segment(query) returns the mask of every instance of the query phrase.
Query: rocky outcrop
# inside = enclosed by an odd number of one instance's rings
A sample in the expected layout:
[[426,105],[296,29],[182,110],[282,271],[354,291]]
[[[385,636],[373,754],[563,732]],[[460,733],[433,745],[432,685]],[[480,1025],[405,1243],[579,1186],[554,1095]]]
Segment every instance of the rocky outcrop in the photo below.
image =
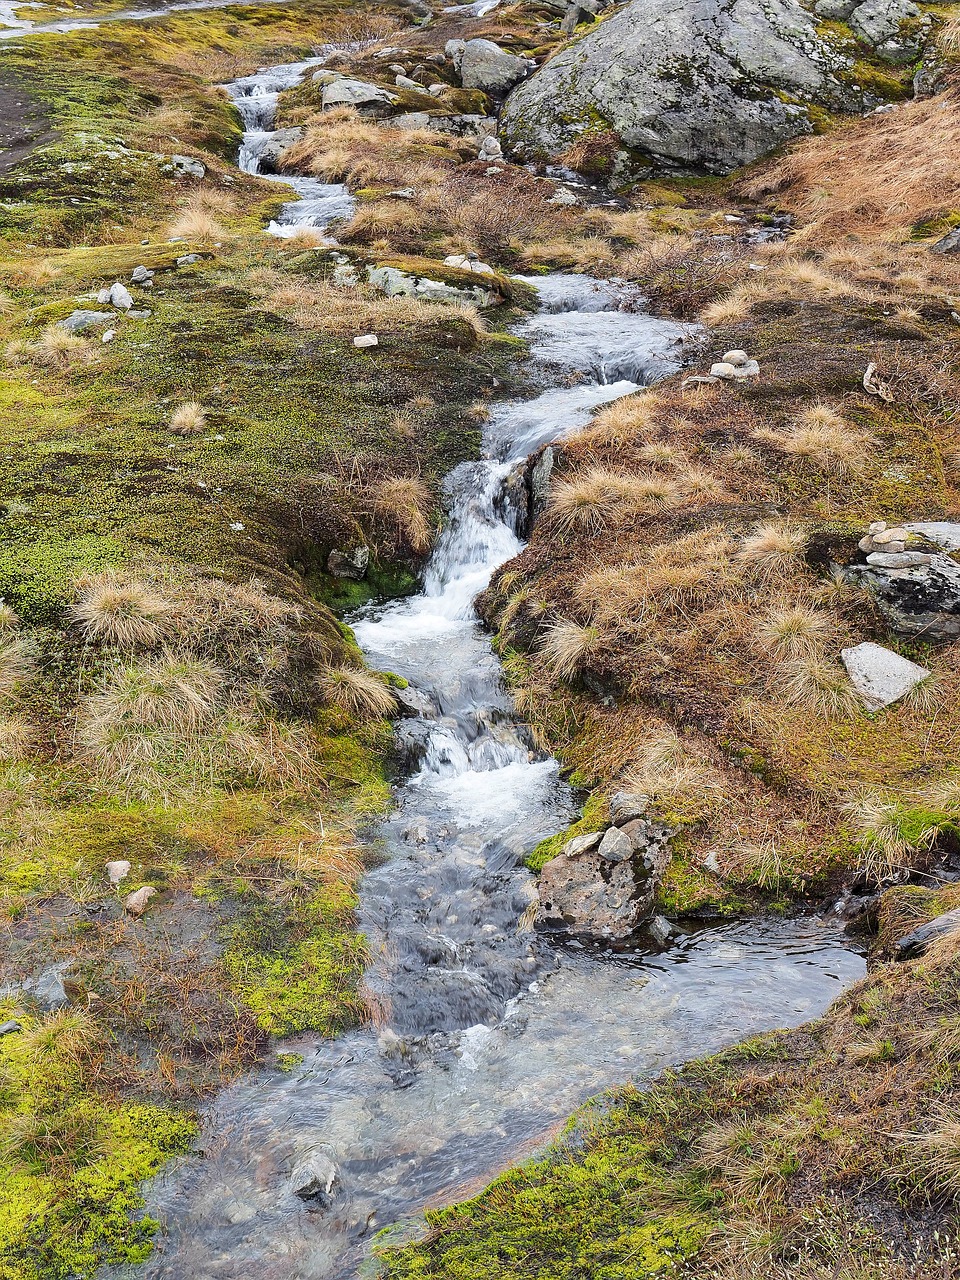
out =
[[844,577],[869,591],[891,629],[901,635],[918,635],[930,640],[947,641],[960,637],[960,564],[950,556],[938,553],[932,555],[926,564],[903,567],[890,567],[874,564],[845,566]]
[[541,873],[537,923],[540,928],[601,940],[616,940],[631,936],[653,913],[655,889],[669,860],[669,829],[638,814],[628,804],[618,812],[613,810],[614,824],[606,830],[569,839],[561,854],[545,864]]
[[[647,165],[723,174],[754,160],[789,139],[811,131],[810,106],[859,112],[876,101],[843,77],[851,59],[818,31],[818,18],[795,0],[636,0],[557,55],[510,95],[504,108],[503,129],[507,142],[520,157],[556,157],[586,136],[606,134],[620,147],[620,166],[635,172]],[[864,39],[877,39],[882,50],[894,37],[879,15],[910,4],[910,0],[868,0],[850,9],[850,23],[864,8]]]

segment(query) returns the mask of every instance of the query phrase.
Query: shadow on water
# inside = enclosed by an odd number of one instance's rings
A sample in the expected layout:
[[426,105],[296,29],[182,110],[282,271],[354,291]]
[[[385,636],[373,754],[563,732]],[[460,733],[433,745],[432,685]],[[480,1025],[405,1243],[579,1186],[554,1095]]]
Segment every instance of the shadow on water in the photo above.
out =
[[[522,548],[505,481],[530,452],[583,426],[596,408],[678,369],[687,327],[642,313],[634,295],[584,277],[558,275],[535,280],[541,311],[519,327],[549,388],[535,399],[497,405],[486,430],[483,459],[457,467],[446,480],[447,521],[418,595],[364,609],[350,621],[369,662],[407,677],[423,709],[399,728],[415,764],[379,834],[388,855],[362,882],[360,920],[373,957],[367,979],[380,1024],[325,1043],[306,1037],[288,1046],[305,1059],[293,1073],[259,1072],[219,1096],[205,1112],[199,1157],[187,1159],[153,1184],[149,1206],[166,1228],[145,1274],[167,1280],[326,1280],[355,1276],[372,1233],[491,1178],[596,1091],[714,1050],[746,1035],[816,1017],[865,967],[830,926],[811,920],[728,924],[686,935],[666,952],[547,945],[523,921],[536,887],[521,858],[538,840],[567,826],[575,806],[554,760],[538,752],[515,712],[471,603],[497,567]],[[242,164],[252,173],[270,140],[276,96],[317,62],[259,72],[229,87],[247,126]],[[350,207],[345,189],[291,179],[305,200],[286,208],[273,234],[304,223],[321,226]]]

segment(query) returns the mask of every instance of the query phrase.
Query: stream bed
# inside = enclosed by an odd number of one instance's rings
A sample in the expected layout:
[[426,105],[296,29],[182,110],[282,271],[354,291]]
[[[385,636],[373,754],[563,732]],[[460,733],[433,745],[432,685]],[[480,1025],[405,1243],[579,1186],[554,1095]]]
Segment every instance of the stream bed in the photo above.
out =
[[[516,329],[529,342],[540,395],[494,405],[479,460],[456,467],[446,480],[447,521],[417,596],[367,607],[350,620],[369,663],[407,678],[420,711],[397,725],[412,768],[377,836],[380,859],[361,884],[360,922],[373,955],[367,981],[376,1024],[327,1043],[309,1035],[284,1046],[304,1059],[291,1073],[263,1069],[218,1096],[206,1109],[198,1153],[174,1166],[148,1190],[148,1207],[165,1225],[147,1268],[121,1272],[160,1280],[345,1280],[359,1274],[375,1231],[419,1216],[424,1206],[462,1197],[547,1139],[579,1103],[600,1090],[720,1048],[750,1034],[815,1018],[865,967],[835,927],[816,919],[731,923],[689,932],[667,951],[592,948],[543,940],[527,923],[536,885],[521,859],[540,839],[567,826],[577,810],[555,760],[537,751],[501,680],[500,667],[471,604],[496,568],[521,550],[522,520],[511,504],[509,479],[530,452],[583,426],[596,408],[678,369],[689,327],[643,313],[627,289],[576,275],[533,278],[541,309]],[[228,87],[246,123],[242,167],[255,174],[261,149],[269,145],[277,94],[320,62],[313,60],[252,75]],[[286,206],[273,234],[349,214],[350,197],[343,187],[290,178],[302,200]]]

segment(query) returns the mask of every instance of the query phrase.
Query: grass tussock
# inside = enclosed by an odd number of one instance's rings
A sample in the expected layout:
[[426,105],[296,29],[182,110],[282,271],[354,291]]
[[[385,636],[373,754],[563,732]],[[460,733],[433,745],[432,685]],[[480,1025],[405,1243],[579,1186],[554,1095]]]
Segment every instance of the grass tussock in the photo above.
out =
[[592,657],[597,651],[600,641],[600,635],[596,627],[581,625],[571,620],[560,620],[545,628],[539,654],[559,679],[569,681],[582,675]]
[[418,555],[426,555],[432,546],[436,530],[433,514],[435,505],[432,493],[424,481],[417,477],[396,477],[379,482],[372,497],[373,516],[391,528],[399,544],[408,548]]
[[135,579],[126,580],[112,573],[105,573],[82,581],[79,585],[77,602],[72,607],[71,616],[88,640],[124,648],[153,647],[170,632],[173,625],[174,604],[147,582]]
[[188,436],[202,433],[206,427],[207,421],[206,413],[202,405],[194,399],[183,403],[177,407],[171,417],[168,428],[170,432],[177,435]]
[[568,480],[560,481],[552,487],[547,512],[552,525],[561,536],[579,532],[599,534],[607,524],[627,522],[639,516],[645,516],[677,501],[680,489],[670,478],[655,474],[640,476],[599,467],[594,467]]
[[773,520],[763,522],[741,540],[736,556],[739,563],[753,576],[761,582],[771,582],[795,573],[802,564],[803,552],[806,545],[806,535],[800,528],[786,521]]
[[360,719],[384,719],[396,713],[396,699],[388,685],[375,673],[357,668],[343,666],[324,671],[320,678],[320,689],[325,700],[347,714]]

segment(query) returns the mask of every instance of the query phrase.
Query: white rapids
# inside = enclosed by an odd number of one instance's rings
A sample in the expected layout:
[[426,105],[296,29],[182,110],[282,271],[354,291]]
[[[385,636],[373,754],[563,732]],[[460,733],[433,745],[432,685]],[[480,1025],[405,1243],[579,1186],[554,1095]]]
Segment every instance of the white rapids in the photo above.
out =
[[[504,481],[533,449],[581,429],[596,408],[678,369],[686,327],[639,312],[629,291],[575,275],[535,279],[541,310],[517,329],[529,342],[542,394],[496,406],[486,430],[482,460],[455,467],[446,482],[447,521],[417,596],[369,607],[351,621],[370,663],[404,675],[421,700],[422,713],[398,724],[398,735],[414,764],[378,834],[383,857],[361,884],[360,923],[374,957],[366,978],[380,1021],[329,1043],[308,1035],[285,1047],[303,1054],[303,1065],[287,1075],[265,1068],[218,1096],[205,1111],[198,1155],[182,1161],[148,1189],[148,1209],[164,1222],[157,1250],[145,1267],[111,1274],[180,1280],[341,1280],[358,1275],[375,1231],[417,1218],[425,1204],[448,1201],[477,1188],[554,1129],[583,1099],[611,1085],[711,1051],[750,1034],[815,1018],[865,967],[833,926],[816,920],[734,923],[690,932],[665,953],[640,944],[615,950],[546,943],[525,921],[536,886],[521,859],[539,839],[565,828],[576,810],[555,761],[537,750],[515,711],[472,602],[495,570],[522,549],[523,528]],[[269,131],[276,93],[313,65],[311,61],[250,76],[231,88],[249,130]],[[295,1194],[314,1168],[331,1193],[304,1199]]]

